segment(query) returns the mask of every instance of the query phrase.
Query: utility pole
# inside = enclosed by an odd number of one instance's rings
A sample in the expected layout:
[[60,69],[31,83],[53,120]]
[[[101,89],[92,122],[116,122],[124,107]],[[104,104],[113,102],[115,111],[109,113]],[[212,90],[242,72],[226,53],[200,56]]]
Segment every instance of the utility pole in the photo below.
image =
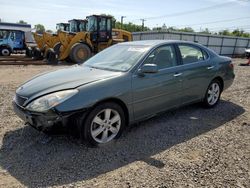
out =
[[121,16],[121,30],[123,26],[123,19],[127,17],[125,16]]
[[144,22],[147,20],[143,19],[139,19],[142,21],[142,31],[144,31]]

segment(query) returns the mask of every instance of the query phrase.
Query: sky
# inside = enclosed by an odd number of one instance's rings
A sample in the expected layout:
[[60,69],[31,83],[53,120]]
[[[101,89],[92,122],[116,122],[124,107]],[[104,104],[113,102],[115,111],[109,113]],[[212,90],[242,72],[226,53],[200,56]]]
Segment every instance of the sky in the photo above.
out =
[[165,23],[167,27],[174,26],[179,28],[191,26],[191,27],[198,31],[208,28],[212,31],[217,31],[225,29],[232,30],[238,28],[250,32],[250,0],[42,0],[38,1],[32,0],[0,0],[0,18],[2,22],[11,22],[15,23],[21,20],[27,21],[33,28],[35,24],[43,24],[45,28],[55,31],[56,23],[65,22],[71,19],[83,19],[87,16],[93,14],[100,14],[102,13],[114,15],[115,18],[120,21],[121,16],[125,16],[124,21],[125,23],[132,22],[138,24],[142,23],[141,19],[145,19],[145,26],[152,28],[161,26]]

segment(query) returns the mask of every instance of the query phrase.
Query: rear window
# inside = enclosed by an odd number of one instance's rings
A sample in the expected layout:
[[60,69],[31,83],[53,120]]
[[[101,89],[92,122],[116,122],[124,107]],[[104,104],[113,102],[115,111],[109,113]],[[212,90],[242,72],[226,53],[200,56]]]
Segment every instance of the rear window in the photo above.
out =
[[204,60],[208,58],[208,54],[202,50],[200,48],[189,45],[178,45],[180,50],[181,55],[183,64],[188,64],[196,62],[199,62]]

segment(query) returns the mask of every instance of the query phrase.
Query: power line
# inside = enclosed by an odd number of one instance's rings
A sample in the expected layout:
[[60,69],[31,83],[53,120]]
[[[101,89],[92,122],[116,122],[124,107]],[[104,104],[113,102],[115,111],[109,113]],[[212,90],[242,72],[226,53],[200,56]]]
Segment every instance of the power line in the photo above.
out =
[[236,30],[237,29],[245,31],[248,31],[250,29],[250,25],[245,25],[247,26],[240,26],[226,27],[222,27],[212,28],[208,28],[210,32],[211,31],[213,32],[216,31],[231,30]]
[[[233,0],[235,1],[225,2],[227,3],[222,3],[211,6],[201,8],[197,9],[190,10],[188,11],[178,12],[170,14],[163,15],[159,16],[143,18],[144,19],[149,20],[163,18],[170,17],[183,16],[181,15],[191,14],[199,12],[207,11],[208,10],[220,8],[231,4],[236,2],[237,1],[246,2],[250,2],[250,0]],[[130,22],[142,20],[140,19],[133,19],[135,20],[131,20]]]
[[178,25],[174,27],[182,27],[185,26],[183,27],[189,26],[193,26],[207,24],[211,24],[225,22],[229,22],[243,19],[247,19],[250,18],[250,17],[238,17],[240,18],[230,19],[222,20],[207,22],[199,23],[184,25]]
[[[169,17],[167,18],[172,17],[173,17],[189,14],[205,11],[212,9],[219,8],[221,8],[223,6],[229,5],[235,2],[236,1],[229,1],[231,2],[222,3],[211,6],[201,8],[197,9],[190,10],[188,11],[178,12],[170,14],[163,15],[159,16],[151,17],[143,18],[149,20],[162,18]],[[136,20],[132,20],[131,22],[133,21],[142,20],[140,19],[134,19]]]

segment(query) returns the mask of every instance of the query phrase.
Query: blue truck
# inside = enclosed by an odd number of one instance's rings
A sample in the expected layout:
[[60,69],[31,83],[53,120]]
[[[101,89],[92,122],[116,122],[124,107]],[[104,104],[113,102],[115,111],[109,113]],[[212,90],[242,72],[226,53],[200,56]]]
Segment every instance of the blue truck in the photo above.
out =
[[22,51],[26,50],[30,47],[32,47],[36,46],[33,36],[31,32],[31,25],[27,24],[23,24],[9,23],[0,22],[0,55],[3,56],[8,56],[12,53],[22,52]]

